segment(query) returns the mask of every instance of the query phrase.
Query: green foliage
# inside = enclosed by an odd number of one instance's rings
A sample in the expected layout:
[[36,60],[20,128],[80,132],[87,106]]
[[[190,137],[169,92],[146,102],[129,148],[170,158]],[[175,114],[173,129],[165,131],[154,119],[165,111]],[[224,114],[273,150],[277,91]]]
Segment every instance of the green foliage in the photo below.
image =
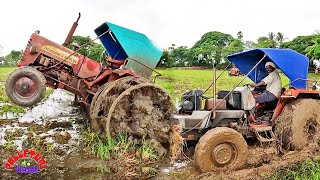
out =
[[270,32],[269,31],[268,36],[259,37],[256,44],[253,44],[254,47],[259,48],[277,48],[281,47],[282,44],[285,39],[284,34],[280,32],[276,33]]
[[19,60],[21,55],[21,51],[17,51],[13,50],[10,52],[11,53],[3,57],[0,57],[0,65],[11,66],[16,66]]
[[167,68],[169,67],[173,67],[174,63],[174,61],[172,57],[171,56],[170,57],[169,50],[165,49],[164,48],[163,53],[157,66],[158,67],[163,67]]
[[309,160],[310,161],[306,161],[299,165],[294,165],[287,169],[284,169],[277,172],[269,179],[276,180],[285,180],[289,179],[300,180],[311,180],[320,179],[320,162],[318,161],[314,162]]
[[10,112],[18,114],[23,113],[25,112],[25,108],[24,108],[20,106],[12,105],[5,104],[2,106],[0,106],[0,115],[4,113]]
[[267,37],[259,37],[257,41],[256,47],[259,48],[273,48],[277,45],[276,44],[275,40],[271,39],[270,39]]
[[169,57],[173,62],[173,66],[178,67],[191,66],[195,64],[192,64],[190,54],[190,50],[186,47],[188,46],[181,46],[179,47],[174,49],[170,52]]
[[313,45],[306,48],[305,50],[306,54],[310,59],[310,60],[319,59],[320,59],[320,38],[318,38],[314,40],[314,44]]
[[194,61],[198,62],[195,64],[202,64],[205,66],[210,66],[211,63],[212,65],[212,60],[213,60],[218,64],[225,64],[228,62],[225,58],[227,54],[226,48],[235,40],[230,34],[226,34],[221,32],[213,31],[214,32],[209,32],[204,34],[199,41],[197,41],[193,47],[192,46]]
[[104,50],[103,46],[100,44],[92,41],[92,39],[88,36],[89,37],[77,36],[73,36],[70,42],[67,46],[69,49],[73,49],[72,44],[74,42],[78,43],[82,48],[78,51],[79,53],[92,59],[96,61],[100,61],[100,58],[101,54]]
[[114,137],[108,138],[104,135],[99,135],[95,133],[89,129],[82,133],[79,143],[83,147],[84,151],[96,156],[97,157],[102,159],[106,161],[106,166],[100,167],[96,170],[106,174],[107,177],[110,174],[117,174],[117,179],[146,179],[146,177],[150,177],[155,174],[157,170],[154,164],[159,159],[159,155],[151,143],[144,141],[144,139],[138,141],[134,141],[128,137],[125,133],[120,133]]
[[279,47],[282,48],[289,48],[298,52],[302,54],[305,54],[306,52],[306,48],[314,45],[314,40],[319,37],[320,37],[319,35],[311,35],[307,36],[299,36],[290,41],[286,42],[285,42]]
[[245,50],[244,49],[244,44],[242,41],[243,34],[240,30],[237,35],[237,39],[233,38],[230,34],[226,34],[221,32],[213,31],[215,32],[209,32],[203,35],[200,40],[196,42],[192,48],[188,48],[187,46],[180,46],[176,48],[174,44],[166,50],[164,52],[157,67],[180,67],[201,66],[212,67],[212,61],[215,60],[218,68],[222,68],[229,64],[228,60],[226,58],[227,55],[233,53]]
[[283,33],[279,32],[276,34],[275,40],[276,38],[277,43],[277,47],[281,47],[283,43],[286,38],[285,38]]
[[6,142],[4,146],[6,150],[12,151],[15,150],[15,145],[13,141],[10,140]]
[[240,41],[243,37],[243,32],[242,31],[238,31],[237,36],[237,37]]

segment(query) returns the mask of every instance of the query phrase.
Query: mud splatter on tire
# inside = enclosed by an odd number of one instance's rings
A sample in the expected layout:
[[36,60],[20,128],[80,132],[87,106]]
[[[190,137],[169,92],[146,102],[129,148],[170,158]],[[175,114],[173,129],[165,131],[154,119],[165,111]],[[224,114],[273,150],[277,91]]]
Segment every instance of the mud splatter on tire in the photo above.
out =
[[[170,125],[170,121],[172,110],[173,105],[169,96],[163,89],[153,84],[148,83],[144,83],[139,85],[130,87],[114,100],[112,104],[109,109],[108,113],[103,120],[106,123],[105,128],[106,134],[112,136],[122,131],[128,134],[133,137],[150,139],[154,139],[159,142],[168,142],[169,136]],[[109,99],[113,99],[113,97],[108,97]]]
[[276,121],[276,131],[275,131],[277,138],[277,143],[279,151],[282,153],[285,151],[296,150],[301,150],[310,143],[317,139],[320,133],[320,100],[312,99],[298,99],[289,104],[285,106],[281,114]]

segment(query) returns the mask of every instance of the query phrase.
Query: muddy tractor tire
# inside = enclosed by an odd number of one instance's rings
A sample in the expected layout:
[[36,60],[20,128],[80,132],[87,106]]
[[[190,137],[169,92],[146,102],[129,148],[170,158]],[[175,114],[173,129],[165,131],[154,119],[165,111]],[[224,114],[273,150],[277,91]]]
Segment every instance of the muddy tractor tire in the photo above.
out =
[[171,114],[173,107],[170,97],[162,88],[150,83],[147,79],[132,77],[125,77],[109,83],[100,88],[95,95],[92,101],[90,109],[90,113],[92,129],[96,132],[104,132],[108,136],[115,136],[117,133],[124,132],[134,138],[139,138],[154,139],[160,142],[167,142],[169,137],[170,123]]
[[13,103],[17,104],[17,105],[30,107],[36,104],[41,101],[44,97],[46,89],[46,80],[42,73],[31,67],[20,67],[12,72],[8,77],[5,85],[6,93]]
[[280,115],[276,120],[275,125],[276,129],[275,132],[277,141],[278,149],[282,151],[284,150],[288,151],[297,150],[301,150],[305,147],[310,143],[316,142],[320,140],[320,100],[312,99],[298,99],[286,105]]
[[219,171],[230,170],[236,170],[240,168],[246,164],[248,156],[248,146],[245,140],[242,135],[238,132],[230,128],[224,127],[217,127],[206,132],[200,139],[195,149],[194,159],[197,167],[203,172]]
[[100,87],[93,97],[90,107],[91,126],[93,130],[93,131],[98,132],[104,131],[104,130],[103,126],[106,124],[101,122],[101,121],[108,111],[108,109],[111,105],[113,101],[117,97],[123,92],[127,89],[132,86],[134,86],[147,81],[146,79],[133,77],[132,76],[128,76],[111,82],[109,82]]

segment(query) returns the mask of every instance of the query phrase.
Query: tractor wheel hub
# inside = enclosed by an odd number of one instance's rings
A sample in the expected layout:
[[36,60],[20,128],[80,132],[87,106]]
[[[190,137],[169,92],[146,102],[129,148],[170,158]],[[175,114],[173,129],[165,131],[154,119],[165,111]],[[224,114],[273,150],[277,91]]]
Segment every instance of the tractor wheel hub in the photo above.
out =
[[231,145],[227,144],[219,144],[219,145],[215,147],[212,151],[212,159],[215,164],[220,165],[225,165],[229,163],[233,160],[234,156],[233,149]]
[[14,90],[17,94],[18,95],[24,98],[28,98],[33,96],[36,91],[37,87],[37,83],[35,81],[28,77],[20,77],[16,82],[14,88]]

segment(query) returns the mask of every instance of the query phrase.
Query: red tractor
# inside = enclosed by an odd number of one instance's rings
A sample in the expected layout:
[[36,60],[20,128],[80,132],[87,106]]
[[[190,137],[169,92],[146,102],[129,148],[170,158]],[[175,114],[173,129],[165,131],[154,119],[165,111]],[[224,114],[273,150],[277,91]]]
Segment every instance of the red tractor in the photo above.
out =
[[70,40],[77,26],[81,14],[72,27],[63,45],[58,44],[46,38],[39,35],[39,30],[32,34],[18,64],[19,68],[12,72],[7,79],[6,84],[6,92],[11,100],[16,104],[23,106],[33,106],[43,99],[47,87],[64,89],[75,94],[78,98],[80,104],[89,108],[93,129],[97,131],[103,130],[109,135],[124,131],[129,133],[134,136],[152,138],[160,141],[164,141],[168,138],[170,114],[172,105],[168,94],[161,88],[150,83],[149,79],[155,68],[162,54],[161,50],[155,46],[147,36],[141,33],[107,22],[95,29],[95,32],[102,43],[109,56],[105,66],[80,54],[75,50],[82,47],[76,47],[72,50],[66,47],[70,42]]

